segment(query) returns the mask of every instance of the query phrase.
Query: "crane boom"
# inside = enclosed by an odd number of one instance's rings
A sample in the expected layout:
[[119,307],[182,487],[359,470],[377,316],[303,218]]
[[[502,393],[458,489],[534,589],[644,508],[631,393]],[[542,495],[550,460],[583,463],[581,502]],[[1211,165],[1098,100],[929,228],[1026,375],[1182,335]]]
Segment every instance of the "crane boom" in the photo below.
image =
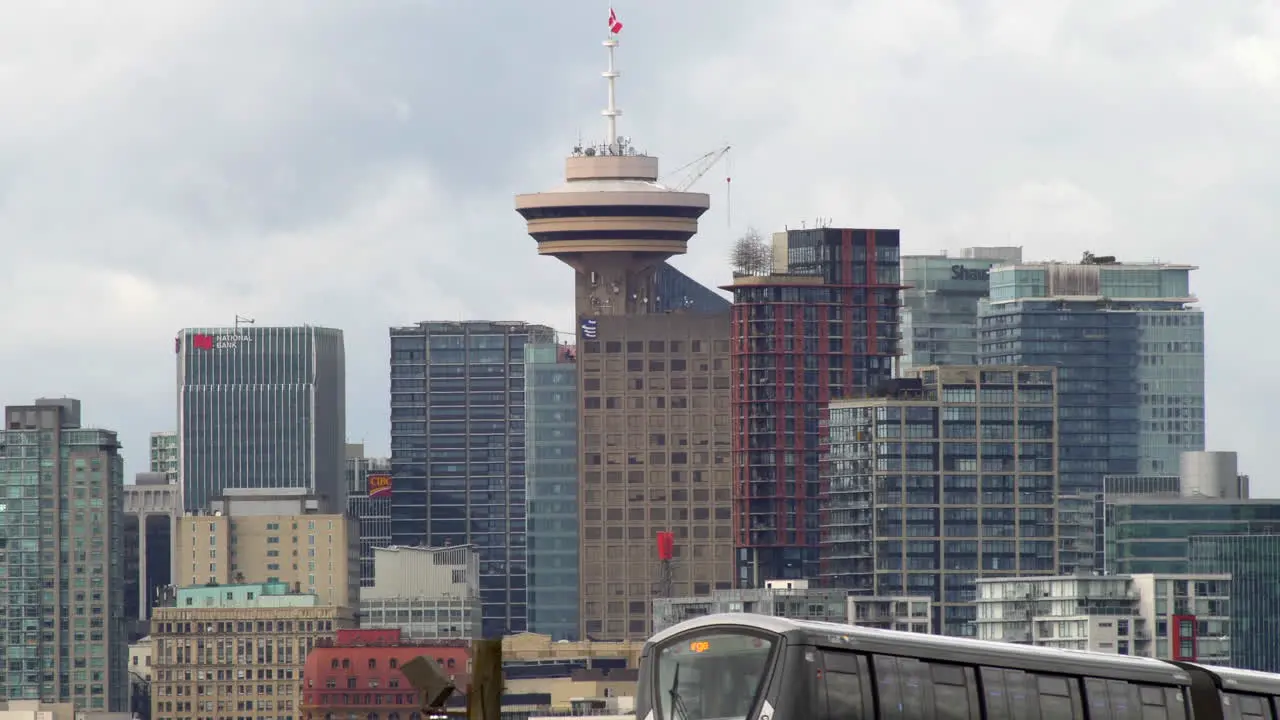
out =
[[715,150],[708,152],[696,159],[670,173],[667,177],[675,177],[687,171],[688,175],[678,182],[669,186],[673,190],[680,192],[688,190],[725,156],[731,149],[731,145],[726,145]]

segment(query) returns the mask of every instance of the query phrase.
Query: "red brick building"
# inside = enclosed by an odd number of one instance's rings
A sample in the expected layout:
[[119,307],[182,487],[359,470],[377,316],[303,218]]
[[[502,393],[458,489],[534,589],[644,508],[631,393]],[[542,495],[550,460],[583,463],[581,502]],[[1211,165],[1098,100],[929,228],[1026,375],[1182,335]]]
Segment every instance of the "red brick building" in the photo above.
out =
[[306,657],[300,703],[303,720],[347,720],[350,716],[366,720],[420,720],[421,699],[400,670],[404,664],[417,657],[424,655],[434,659],[446,675],[452,678],[460,694],[466,689],[470,673],[469,646],[464,642],[437,641],[430,643],[404,642],[398,629],[339,630],[333,644],[314,647]]

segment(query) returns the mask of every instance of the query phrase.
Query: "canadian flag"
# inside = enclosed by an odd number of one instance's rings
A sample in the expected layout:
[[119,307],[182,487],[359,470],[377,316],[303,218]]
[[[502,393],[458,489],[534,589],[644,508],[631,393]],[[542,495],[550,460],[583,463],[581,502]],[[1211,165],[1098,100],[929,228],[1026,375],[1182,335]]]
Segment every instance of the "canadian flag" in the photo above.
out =
[[609,30],[611,34],[619,34],[624,25],[617,19],[616,13],[611,7],[608,22]]

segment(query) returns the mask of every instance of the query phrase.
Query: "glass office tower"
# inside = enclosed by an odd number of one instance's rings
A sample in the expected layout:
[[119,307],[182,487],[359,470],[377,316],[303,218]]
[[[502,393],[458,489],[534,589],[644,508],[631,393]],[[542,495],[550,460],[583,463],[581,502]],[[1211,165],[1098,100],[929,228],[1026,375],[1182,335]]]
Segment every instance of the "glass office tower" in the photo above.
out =
[[1001,264],[1021,262],[1022,252],[1020,247],[976,247],[963,249],[959,256],[941,255],[906,255],[902,257],[903,306],[901,313],[901,368],[905,370],[932,365],[974,365],[978,363],[978,303],[988,295],[990,269]]
[[1061,480],[1063,493],[1093,495],[1102,492],[1104,475],[1153,475],[1177,473],[1182,451],[1204,450],[1204,368],[1203,317],[1189,288],[1190,265],[1120,264],[1113,259],[1087,256],[1081,264],[1046,263],[1000,266],[990,272],[990,299],[980,306],[980,353],[982,363],[1051,365],[1059,368]]
[[[1189,549],[1192,572],[1227,573],[1231,575],[1230,591],[1231,613],[1231,667],[1273,673],[1280,673],[1280,590],[1280,533],[1269,532],[1260,534],[1202,535],[1190,537]],[[1191,607],[1184,610],[1187,615],[1206,615],[1203,608]]]
[[345,356],[342,330],[314,327],[262,327],[246,325],[235,328],[184,328],[177,338],[179,459],[185,512],[202,511],[227,488],[305,488],[325,502],[325,512],[345,513]]
[[479,552],[484,637],[496,637],[526,630],[525,344],[556,342],[554,329],[520,322],[427,322],[391,330],[391,444],[392,486],[391,531],[393,545],[442,547],[469,544]]
[[528,610],[528,628],[530,632],[549,635],[555,640],[579,640],[578,427],[577,367],[572,346],[548,344],[525,345],[526,446]]

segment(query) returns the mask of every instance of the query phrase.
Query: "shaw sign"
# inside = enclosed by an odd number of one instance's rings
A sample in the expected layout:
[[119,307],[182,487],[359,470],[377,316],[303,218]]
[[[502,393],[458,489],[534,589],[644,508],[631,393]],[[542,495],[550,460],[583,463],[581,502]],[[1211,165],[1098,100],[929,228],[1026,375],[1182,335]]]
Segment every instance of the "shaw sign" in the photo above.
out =
[[976,282],[980,281],[984,282],[989,280],[989,269],[985,268],[968,268],[962,265],[954,265],[950,267],[952,280]]

